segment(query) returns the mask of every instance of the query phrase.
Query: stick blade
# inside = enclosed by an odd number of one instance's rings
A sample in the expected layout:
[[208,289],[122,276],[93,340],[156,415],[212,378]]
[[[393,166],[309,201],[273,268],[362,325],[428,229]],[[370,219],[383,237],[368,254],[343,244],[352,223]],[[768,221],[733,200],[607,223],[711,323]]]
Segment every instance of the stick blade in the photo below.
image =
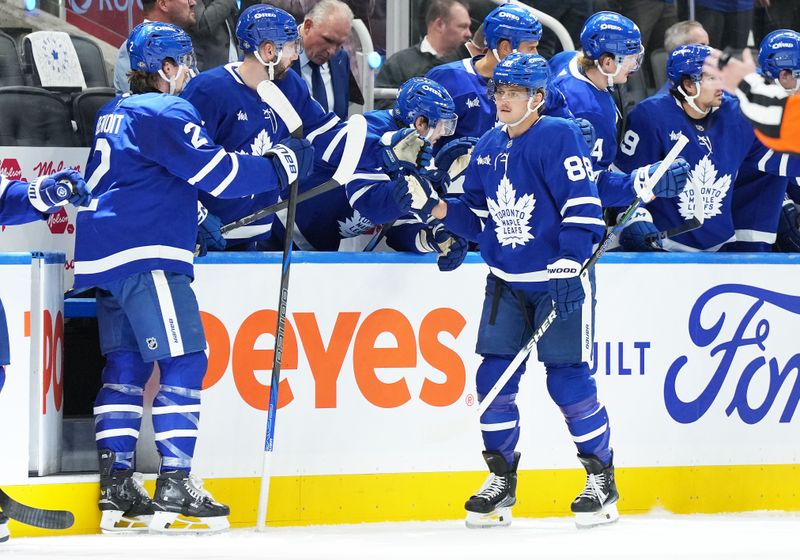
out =
[[36,508],[22,504],[16,501],[0,489],[0,505],[7,516],[14,520],[28,525],[45,529],[66,529],[71,527],[74,523],[74,516],[71,512],[63,510],[52,510]]

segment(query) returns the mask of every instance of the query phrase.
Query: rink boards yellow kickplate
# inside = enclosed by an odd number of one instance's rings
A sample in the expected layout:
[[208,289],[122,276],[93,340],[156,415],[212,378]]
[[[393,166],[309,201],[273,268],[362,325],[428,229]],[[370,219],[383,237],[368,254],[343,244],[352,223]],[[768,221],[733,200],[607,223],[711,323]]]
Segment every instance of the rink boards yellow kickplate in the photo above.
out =
[[[271,480],[268,524],[279,526],[396,521],[464,519],[464,500],[484,481],[485,472],[454,472],[450,473],[418,473],[276,477]],[[800,484],[800,465],[749,465],[730,466],[618,468],[617,477],[620,494],[619,510],[621,515],[645,513],[657,508],[676,513],[717,513],[765,510],[800,511],[794,491]],[[47,531],[11,522],[12,536],[98,533],[100,513],[97,508],[98,482],[57,482],[50,484],[39,480],[35,484],[3,487],[16,500],[37,507],[71,510],[76,517],[73,527],[64,531]],[[570,515],[569,503],[583,489],[585,472],[577,469],[520,471],[515,517],[546,517]],[[206,479],[205,486],[218,500],[231,506],[231,528],[255,526],[259,478]],[[144,484],[152,495],[155,481],[149,480]]]

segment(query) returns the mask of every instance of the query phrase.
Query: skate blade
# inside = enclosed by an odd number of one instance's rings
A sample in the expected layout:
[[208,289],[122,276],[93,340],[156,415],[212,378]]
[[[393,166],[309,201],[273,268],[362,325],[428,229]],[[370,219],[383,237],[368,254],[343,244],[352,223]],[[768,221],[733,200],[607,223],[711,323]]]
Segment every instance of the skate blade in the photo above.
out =
[[150,531],[163,534],[212,533],[222,532],[228,530],[230,526],[227,516],[207,517],[198,517],[186,516],[173,512],[155,512],[149,526]]
[[509,526],[512,521],[511,507],[500,507],[489,513],[481,513],[468,511],[467,516],[465,521],[468,528],[479,528],[502,527]]
[[101,532],[105,534],[118,533],[143,532],[148,531],[149,525],[151,521],[151,516],[125,516],[123,511],[116,510],[103,511],[100,524]]
[[0,525],[0,543],[5,542],[10,539],[10,533],[8,529],[7,523],[3,523],[5,524]]
[[601,525],[610,524],[615,522],[619,519],[619,515],[616,502],[605,506],[604,508],[597,512],[585,513],[575,513],[575,524],[580,529],[586,529]]

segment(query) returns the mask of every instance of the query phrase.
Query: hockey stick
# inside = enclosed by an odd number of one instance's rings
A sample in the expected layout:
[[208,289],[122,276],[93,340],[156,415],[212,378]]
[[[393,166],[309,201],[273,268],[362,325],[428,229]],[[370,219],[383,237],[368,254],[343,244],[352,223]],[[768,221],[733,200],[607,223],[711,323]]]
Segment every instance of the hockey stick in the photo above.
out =
[[[274,446],[274,436],[284,339],[293,238],[296,209],[300,198],[298,194],[298,181],[294,180],[290,187],[285,224],[285,233],[273,360],[266,428],[265,442],[257,516],[257,530],[262,531],[266,526],[271,470]],[[362,115],[354,115],[347,126],[353,126],[348,132],[342,159],[332,179],[339,186],[343,185],[353,174],[358,163],[366,134],[366,122]],[[302,121],[289,101],[273,82],[265,81],[258,85],[259,96],[270,104],[287,125],[293,137],[302,137]]]
[[[525,345],[517,354],[494,385],[480,403],[477,410],[479,417],[483,414],[527,357],[558,316],[554,307]],[[637,197],[623,213],[614,227],[610,229],[602,243],[581,269],[580,275],[587,274],[601,257],[609,248],[643,201]],[[681,135],[655,172],[648,180],[650,190],[663,175],[678,156],[688,142],[688,137]]]
[[19,503],[0,489],[0,506],[5,514],[10,518],[16,521],[29,525],[45,529],[66,529],[72,526],[74,522],[74,516],[71,511],[41,509]]
[[[271,382],[270,387],[264,451],[258,507],[257,529],[262,530],[266,524],[275,424],[283,346],[293,240],[292,235],[294,225],[297,202],[298,178],[290,184],[287,206],[286,229],[283,252],[273,359]],[[259,84],[257,90],[261,99],[268,103],[283,120],[289,129],[293,138],[301,138],[303,134],[303,122],[289,100],[272,81],[265,80]]]
[[[352,115],[346,125],[347,131],[342,159],[332,178],[325,182],[297,195],[296,200],[298,204],[336,188],[343,186],[349,181],[355,170],[361,155],[366,138],[367,128],[366,121],[362,115]],[[224,226],[220,230],[223,235],[235,229],[249,225],[256,221],[279,212],[289,207],[289,199],[278,202],[272,205]]]
[[692,218],[670,229],[646,236],[645,242],[655,249],[662,249],[661,242],[675,237],[681,234],[697,229],[703,225],[705,216],[701,196],[697,188],[694,184],[689,183],[687,187],[691,184],[693,201],[694,201],[694,214]]
[[388,232],[393,226],[397,220],[392,221],[381,225],[379,230],[375,232],[363,250],[365,252],[369,252],[373,251],[386,236]]

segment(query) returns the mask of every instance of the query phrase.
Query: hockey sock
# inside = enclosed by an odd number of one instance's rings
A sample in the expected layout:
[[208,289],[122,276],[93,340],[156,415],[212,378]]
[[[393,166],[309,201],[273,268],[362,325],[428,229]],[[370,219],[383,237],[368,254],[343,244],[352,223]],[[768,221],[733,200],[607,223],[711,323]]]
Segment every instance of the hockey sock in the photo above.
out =
[[[501,454],[510,465],[514,459],[514,451],[519,438],[520,431],[519,424],[519,411],[515,401],[521,375],[526,365],[522,364],[481,417],[480,424],[485,450]],[[480,400],[484,398],[512,360],[508,358],[496,356],[485,356],[477,371],[476,378],[477,389]]]
[[583,363],[572,365],[547,365],[547,387],[552,399],[560,408],[567,424],[570,433],[579,453],[585,455],[595,455],[606,465],[611,461],[609,420],[604,406],[597,401],[596,384],[589,372],[588,365]]
[[135,449],[140,429],[143,406],[143,389],[152,371],[152,364],[144,363],[138,352],[119,351],[106,354],[107,361],[102,374],[103,384],[97,396],[94,409],[97,449],[109,449],[115,452],[116,457],[113,468],[118,469],[131,468]]
[[161,371],[161,386],[153,404],[152,412],[156,444],[162,458],[161,472],[179,470],[190,471],[197,436],[200,412],[200,400],[202,380],[207,366],[207,359],[204,352],[196,352],[182,356],[158,360]]

